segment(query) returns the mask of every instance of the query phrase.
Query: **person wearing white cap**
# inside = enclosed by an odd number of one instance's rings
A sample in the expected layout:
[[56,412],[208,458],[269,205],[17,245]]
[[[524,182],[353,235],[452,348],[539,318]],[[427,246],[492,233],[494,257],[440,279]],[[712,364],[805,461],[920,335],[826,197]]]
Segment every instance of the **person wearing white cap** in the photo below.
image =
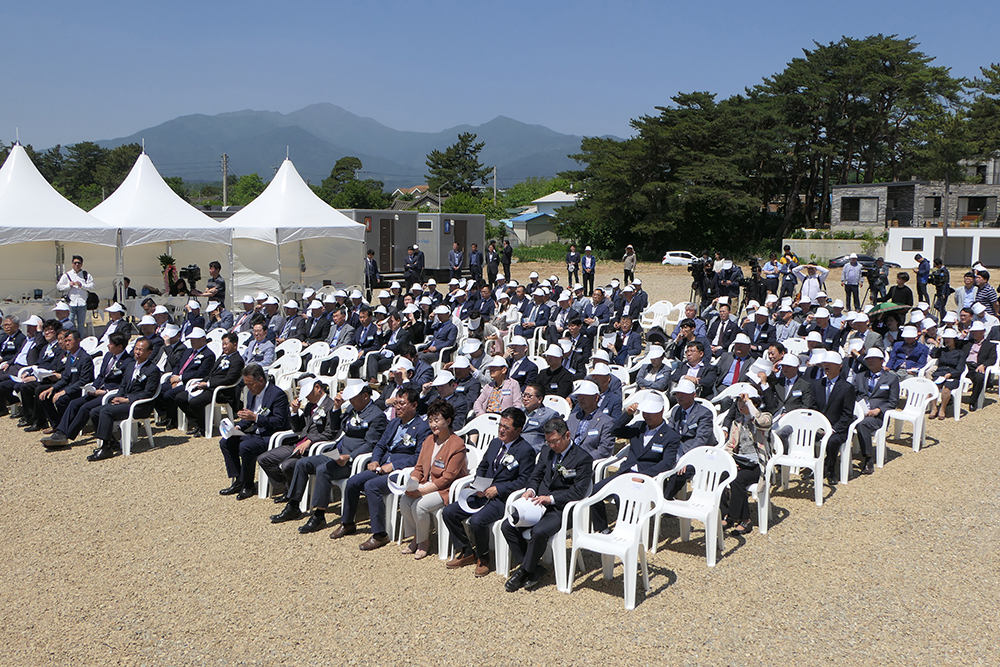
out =
[[[28,356],[36,344],[44,340],[38,333],[38,328],[42,320],[33,314],[25,323],[26,333],[20,331],[20,321],[16,316],[8,315],[3,318],[2,324],[4,333],[0,338],[0,378],[6,379],[11,376],[15,376],[20,369],[28,365]],[[0,415],[7,414],[6,405],[1,405],[0,410]]]
[[544,399],[548,393],[542,385],[537,383],[532,383],[525,386],[521,394],[521,398],[526,421],[521,431],[521,436],[536,452],[540,452],[545,443],[544,438],[544,426],[551,419],[560,416],[558,412],[544,404]]
[[580,380],[572,394],[576,401],[576,405],[570,414],[567,422],[574,446],[585,449],[595,460],[614,456],[616,419],[605,413],[600,407],[601,392],[597,384],[590,380]]
[[229,332],[234,327],[234,316],[221,303],[214,301],[209,301],[206,307],[206,312],[209,317],[209,323],[206,331],[209,332],[215,329],[221,329],[225,332]]
[[206,378],[211,371],[215,362],[215,354],[207,345],[206,332],[197,326],[189,332],[185,341],[191,345],[181,357],[179,366],[161,385],[161,392],[153,403],[160,418],[156,424],[170,429],[176,427],[177,396],[186,391],[186,385],[193,380]]
[[309,305],[308,311],[308,317],[302,326],[301,330],[304,335],[303,342],[303,346],[308,346],[315,342],[326,341],[329,335],[330,327],[330,321],[325,315],[325,308],[321,301],[317,300],[313,300]]
[[559,344],[551,344],[545,351],[543,356],[547,363],[547,367],[539,371],[537,381],[544,389],[546,395],[552,394],[568,398],[573,389],[574,373],[563,366],[564,352]]
[[536,382],[539,370],[536,364],[526,357],[528,344],[524,336],[514,335],[508,345],[507,359],[509,360],[509,377],[518,383],[520,391],[528,384]]
[[377,293],[377,297],[380,305],[386,309],[387,315],[402,309],[397,307],[391,294],[387,290],[382,290]]
[[279,301],[274,297],[267,297],[262,305],[262,310],[267,331],[267,339],[276,343],[277,338],[284,328],[286,321],[286,317],[279,312]]
[[767,461],[760,460],[766,446],[765,439],[771,439],[772,416],[758,410],[759,399],[756,392],[743,392],[736,400],[724,417],[722,427],[726,437],[724,449],[733,455],[738,467],[736,475],[721,499],[720,508],[722,528],[732,528],[732,533],[737,536],[749,534],[753,530],[748,500],[748,489],[759,480],[761,471]]
[[[821,412],[828,420],[832,427],[832,433],[827,446],[825,464],[825,476],[832,486],[836,484],[839,478],[838,464],[840,446],[845,442],[850,425],[854,420],[854,412],[856,393],[855,387],[847,380],[842,358],[838,352],[825,351],[822,357],[824,377],[813,380],[811,385],[812,401],[811,409]],[[808,477],[808,471],[802,475]]]
[[548,292],[541,288],[537,288],[531,294],[532,298],[532,302],[523,309],[524,315],[520,323],[515,328],[515,335],[533,337],[536,328],[540,327],[544,327],[548,324],[550,313],[550,306],[546,303],[548,299]]
[[[732,352],[722,352],[716,365],[719,373],[719,381],[717,387],[720,391],[738,383],[747,381],[747,376],[755,359],[751,354],[751,342],[745,333],[740,332],[733,341]],[[731,405],[730,398],[722,402],[722,411],[728,410]]]
[[[872,348],[883,350],[884,346],[882,336],[870,328],[870,323],[868,315],[857,312],[850,323],[851,331],[843,339],[844,348],[850,356],[859,359]],[[851,341],[860,341],[860,347],[855,343]]]
[[860,301],[859,291],[864,269],[858,262],[858,257],[856,253],[849,254],[849,261],[843,265],[841,278],[841,282],[846,294],[846,305],[850,310],[853,298],[854,310],[860,310],[861,306]]
[[529,538],[525,538],[523,529],[515,526],[508,520],[503,521],[501,531],[508,544],[512,556],[521,566],[506,580],[505,590],[512,593],[523,587],[530,591],[536,587],[547,571],[538,564],[551,538],[562,529],[562,513],[567,503],[579,500],[587,495],[592,485],[593,459],[582,447],[573,447],[573,436],[564,420],[555,417],[544,426],[547,447],[543,448],[536,466],[522,497],[545,509],[544,514],[531,529]]
[[206,326],[205,319],[201,314],[201,304],[195,299],[190,299],[185,308],[186,316],[181,326],[181,337],[186,340],[196,328],[204,331]]
[[[608,415],[615,421],[621,415],[623,387],[621,381],[611,373],[610,366],[602,361],[594,365],[585,378],[596,384],[600,390],[599,408],[603,413]],[[595,353],[595,359],[599,353]]]
[[584,291],[587,296],[591,296],[594,290],[596,267],[596,257],[593,256],[591,246],[585,246],[584,256],[581,259],[581,263],[583,275],[583,281]]
[[829,350],[835,349],[839,346],[841,337],[843,333],[839,328],[833,326],[830,321],[830,313],[828,309],[824,307],[819,307],[814,312],[806,316],[805,320],[799,329],[798,336],[803,337],[814,331],[818,332],[822,339],[824,347]]
[[716,269],[718,278],[719,292],[721,296],[729,296],[733,303],[738,305],[740,289],[739,283],[744,277],[742,269],[737,263],[729,259],[725,259],[720,263],[716,262]]
[[404,260],[403,276],[405,284],[410,284],[422,282],[424,269],[423,260],[423,253],[418,250],[419,246],[415,245],[407,248],[407,254]]
[[508,377],[508,370],[507,363],[502,357],[494,357],[486,366],[485,370],[489,373],[491,380],[483,389],[474,406],[475,415],[479,416],[489,413],[499,414],[509,407],[523,408],[523,403],[521,397],[521,389],[516,380]]
[[305,319],[299,311],[299,304],[294,300],[289,300],[283,306],[285,314],[285,319],[282,328],[277,334],[275,340],[275,344],[279,345],[285,341],[293,338],[301,340],[304,338],[304,333]]
[[665,352],[664,348],[659,345],[651,345],[645,358],[646,363],[640,366],[636,379],[636,384],[639,389],[650,389],[660,391],[666,391],[670,383],[671,369],[663,363]]
[[74,328],[70,307],[65,302],[61,301],[56,303],[52,310],[55,315],[55,317],[60,323],[64,329],[69,329]]
[[163,328],[169,323],[173,323],[173,319],[170,315],[166,307],[162,305],[156,305],[150,314],[155,321],[157,334],[162,334]]
[[116,302],[104,309],[108,316],[108,324],[99,341],[100,344],[106,344],[113,333],[122,333],[128,339],[132,333],[132,326],[124,319],[125,309],[121,304]]
[[598,332],[600,325],[609,324],[614,313],[613,308],[613,304],[605,298],[605,293],[603,288],[597,288],[592,290],[592,294],[586,303],[582,317],[585,325],[584,333],[593,340]]
[[447,364],[447,370],[451,371],[456,378],[457,382],[456,392],[465,393],[467,398],[467,403],[473,407],[480,395],[483,385],[489,381],[485,368],[495,357],[489,357],[483,364],[485,370],[481,373],[473,367],[468,357],[459,354],[454,361]]
[[73,255],[71,260],[72,268],[61,275],[56,286],[59,291],[64,293],[68,308],[72,313],[73,327],[82,332],[86,323],[88,292],[94,289],[94,276],[83,269],[83,258],[79,255]]
[[919,331],[916,326],[908,325],[902,328],[902,340],[898,341],[893,345],[887,366],[889,370],[897,374],[900,379],[917,376],[923,368],[926,363],[929,353],[928,347],[918,341]]
[[764,389],[762,396],[763,405],[765,410],[772,415],[773,420],[777,424],[782,416],[794,410],[801,409],[810,409],[812,404],[811,383],[809,379],[799,371],[800,359],[794,354],[786,353],[776,365],[774,372],[762,377]]
[[[255,307],[255,302],[252,296],[246,294],[241,301],[243,311],[233,318],[235,319],[229,332],[238,333],[252,330],[252,323],[256,314]],[[258,318],[263,321],[262,317]]]
[[242,354],[245,364],[256,363],[260,365],[266,370],[275,361],[275,347],[273,342],[267,338],[267,331],[265,323],[261,322],[256,322],[252,328],[252,337],[249,341]]
[[769,313],[766,307],[760,306],[755,311],[752,320],[747,322],[743,327],[743,333],[748,337],[751,342],[751,352],[756,356],[762,356],[767,350],[772,345],[776,342],[776,332],[774,327],[770,321]]
[[454,431],[460,430],[466,423],[468,414],[472,407],[465,392],[457,392],[458,382],[455,376],[449,370],[443,370],[438,372],[430,382],[424,383],[420,390],[420,397],[418,403],[418,412],[422,415],[427,415],[428,407],[436,400],[440,399],[451,405],[455,412],[452,427]]
[[937,359],[937,363],[932,372],[932,378],[940,388],[941,396],[931,407],[928,419],[937,418],[941,420],[947,419],[947,409],[954,390],[959,386],[962,373],[964,371],[967,353],[963,346],[959,345],[958,334],[953,328],[945,328],[941,335],[942,344],[932,353]]
[[817,303],[817,296],[821,290],[821,285],[825,282],[829,272],[828,268],[811,264],[796,266],[792,271],[801,282],[801,293],[803,299],[808,299],[812,305]]
[[793,309],[788,305],[781,305],[778,310],[775,325],[775,340],[782,343],[789,338],[796,337],[800,323],[795,320]]
[[[291,485],[296,464],[307,455],[311,446],[319,442],[331,442],[337,439],[337,427],[340,423],[338,409],[334,401],[327,393],[327,389],[323,382],[310,374],[298,379],[298,394],[290,403],[290,425],[294,435],[258,457],[257,462],[268,479],[271,487],[271,495],[278,498],[285,497]],[[300,518],[302,514],[297,503],[287,505],[282,512],[271,517],[272,524]],[[332,456],[322,455],[320,463],[331,462]]]
[[[696,447],[714,447],[717,443],[714,431],[714,412],[695,400],[698,389],[689,379],[682,379],[674,386],[673,393],[676,403],[666,417],[667,422],[677,434],[680,440],[676,455],[677,460]],[[685,470],[669,478],[665,484],[664,493],[666,498],[672,499],[692,475],[692,471]],[[670,464],[671,469],[676,461]]]
[[[145,315],[138,321],[138,326],[141,336],[150,341],[151,349],[150,354],[155,364],[158,361],[164,345],[164,341],[157,331],[158,325],[154,316],[149,315]],[[179,334],[179,326],[178,328],[178,336]]]
[[218,395],[214,397],[216,402],[228,404],[233,411],[239,406],[238,393],[241,389],[237,387],[245,364],[243,357],[238,352],[238,335],[226,332],[221,341],[221,352],[202,382],[193,383],[190,391],[185,390],[176,394],[174,400],[178,408],[187,415],[189,427],[188,434],[194,437],[205,437],[205,409],[212,401],[215,390],[221,387],[229,387],[219,391]]
[[989,310],[983,303],[978,302],[972,305],[973,321],[982,321],[985,327],[987,340],[996,340],[1000,339],[1000,319],[991,314]]
[[633,329],[635,322],[628,314],[623,314],[619,320],[616,327],[618,331],[612,342],[605,343],[604,347],[608,349],[614,362],[619,365],[628,367],[633,359],[642,353],[642,344],[640,332]]
[[865,418],[855,426],[859,440],[862,457],[861,473],[867,475],[873,474],[874,464],[873,434],[883,426],[885,411],[896,409],[900,393],[899,380],[896,375],[883,369],[885,359],[881,350],[873,348],[864,355],[866,368],[856,374],[853,381],[857,401],[864,401],[866,409]]
[[978,407],[979,398],[984,388],[985,372],[987,368],[995,364],[997,359],[997,342],[985,339],[986,330],[982,322],[973,322],[969,330],[968,339],[962,348],[966,356],[967,377],[972,381],[972,393],[969,410],[974,412]]
[[[844,328],[845,324],[844,303],[842,299],[835,299],[829,306],[831,325],[839,329]],[[852,318],[853,316],[854,310],[847,312]],[[847,326],[851,323],[847,320]]]
[[579,269],[581,257],[576,248],[575,244],[571,244],[566,254],[565,259],[567,270],[568,284],[573,285],[571,284],[579,282]]
[[180,335],[180,328],[175,324],[167,324],[164,328],[161,335],[163,348],[165,355],[164,371],[172,371],[179,368],[183,359],[190,348],[185,344]]
[[430,331],[425,333],[425,337],[430,335],[431,341],[423,350],[420,355],[420,359],[428,364],[436,362],[443,352],[454,347],[458,333],[456,325],[452,322],[450,309],[444,305],[438,305],[433,312],[435,317],[432,321]]
[[30,432],[44,430],[49,435],[57,425],[70,402],[82,395],[84,386],[93,382],[95,377],[95,365],[90,355],[81,349],[80,344],[82,337],[80,330],[70,329],[63,332],[61,346],[64,352],[60,362],[51,369],[57,371],[58,375],[49,379],[36,382],[24,382],[20,386],[22,408],[24,415],[33,415],[34,422],[25,431]]

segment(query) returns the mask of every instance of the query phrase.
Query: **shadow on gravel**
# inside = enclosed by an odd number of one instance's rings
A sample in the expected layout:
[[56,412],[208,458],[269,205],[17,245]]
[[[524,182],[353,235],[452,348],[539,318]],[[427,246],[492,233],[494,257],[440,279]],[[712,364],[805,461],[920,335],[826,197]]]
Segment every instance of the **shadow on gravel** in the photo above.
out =
[[[600,554],[586,552],[586,559],[579,559],[575,578],[570,587],[571,591],[589,589],[623,601],[624,597],[624,573],[621,561],[616,560],[612,579],[604,580]],[[654,556],[647,554],[647,564],[650,582],[650,591],[646,593],[643,584],[641,572],[637,564],[636,596],[635,600],[637,608],[647,600],[667,590],[677,582],[677,576],[674,571],[653,561]],[[546,578],[546,583],[555,583],[553,575],[549,574]]]

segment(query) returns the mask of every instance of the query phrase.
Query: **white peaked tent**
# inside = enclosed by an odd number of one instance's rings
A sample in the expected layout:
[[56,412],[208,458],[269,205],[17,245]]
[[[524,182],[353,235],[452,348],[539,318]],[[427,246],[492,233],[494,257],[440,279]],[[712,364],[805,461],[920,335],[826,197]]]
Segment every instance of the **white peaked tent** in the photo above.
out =
[[325,280],[346,285],[363,283],[365,227],[344,215],[318,198],[300,176],[290,160],[286,159],[271,182],[259,197],[225,221],[232,230],[234,258],[234,299],[260,291],[277,292],[301,281],[307,285]]
[[217,259],[223,266],[223,277],[231,284],[231,230],[182,200],[161,177],[149,157],[143,151],[122,184],[103,202],[91,211],[92,215],[120,230],[119,260],[117,271],[119,276],[129,276],[133,288],[140,292],[142,284],[149,284],[160,289],[164,287],[158,257],[164,253],[172,254],[179,268],[195,263],[202,269],[203,279],[196,287],[203,289],[208,278],[208,262]]
[[15,144],[0,170],[0,265],[1,269],[0,297],[29,295],[36,289],[42,289],[46,295],[58,296],[54,289],[63,262],[68,265],[73,253],[84,256],[85,268],[95,276],[95,293],[109,294],[114,275],[117,229],[97,219],[68,201],[53,188],[38,171],[21,145]]

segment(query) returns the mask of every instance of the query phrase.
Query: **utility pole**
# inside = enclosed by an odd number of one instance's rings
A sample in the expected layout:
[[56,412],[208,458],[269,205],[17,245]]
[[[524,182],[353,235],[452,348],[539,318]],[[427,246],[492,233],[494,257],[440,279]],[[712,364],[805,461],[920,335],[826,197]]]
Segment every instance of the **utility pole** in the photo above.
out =
[[495,164],[493,172],[493,191],[494,189],[493,203],[496,204],[497,202],[497,167]]
[[222,189],[222,193],[223,207],[227,206],[227,192],[228,170],[228,154],[222,154],[222,172],[223,176]]

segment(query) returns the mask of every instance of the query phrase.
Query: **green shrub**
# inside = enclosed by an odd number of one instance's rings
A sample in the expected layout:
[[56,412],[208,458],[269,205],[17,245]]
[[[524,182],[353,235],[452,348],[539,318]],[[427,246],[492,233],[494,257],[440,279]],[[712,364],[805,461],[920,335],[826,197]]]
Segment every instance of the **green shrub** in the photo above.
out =
[[789,237],[791,239],[806,239],[807,235],[804,229],[800,228],[794,230]]

